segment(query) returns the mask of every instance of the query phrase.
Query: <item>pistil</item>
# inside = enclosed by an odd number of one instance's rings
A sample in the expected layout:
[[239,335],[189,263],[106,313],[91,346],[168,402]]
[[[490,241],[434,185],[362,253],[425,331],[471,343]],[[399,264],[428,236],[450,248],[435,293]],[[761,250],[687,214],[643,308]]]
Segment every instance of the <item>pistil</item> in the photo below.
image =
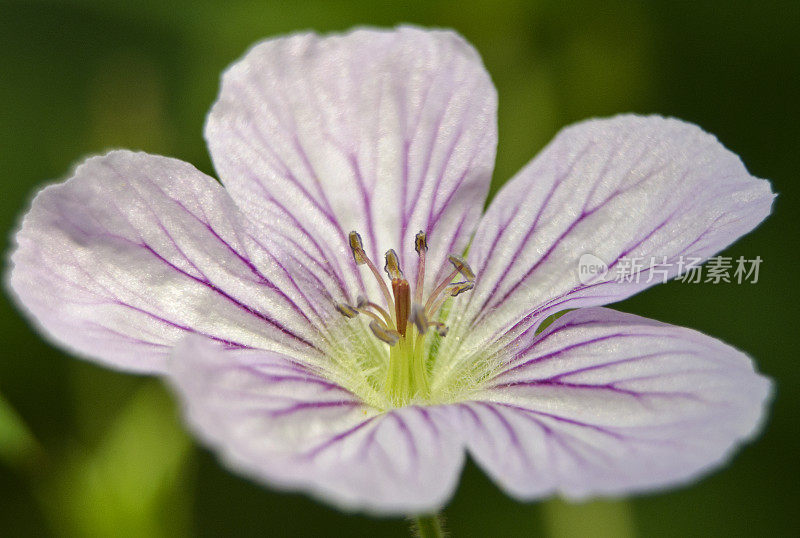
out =
[[384,268],[391,281],[392,290],[394,299],[396,327],[401,336],[405,337],[408,320],[411,306],[410,297],[410,287],[408,282],[404,277],[399,265],[399,261],[396,252],[391,249],[385,253],[386,264]]
[[411,308],[410,293],[410,287],[408,281],[404,279],[392,279],[392,287],[395,300],[395,306],[397,325],[397,331],[405,338]]

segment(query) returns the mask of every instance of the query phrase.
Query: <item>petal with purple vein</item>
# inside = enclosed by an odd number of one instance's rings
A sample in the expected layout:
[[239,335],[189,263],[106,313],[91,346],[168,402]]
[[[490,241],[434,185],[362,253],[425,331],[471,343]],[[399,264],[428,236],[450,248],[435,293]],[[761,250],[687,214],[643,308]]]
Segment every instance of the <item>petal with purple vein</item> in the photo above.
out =
[[330,303],[323,286],[308,284],[312,269],[306,270],[298,259],[282,255],[269,237],[258,238],[219,183],[189,165],[175,159],[117,150],[101,157],[91,158],[77,168],[71,180],[45,188],[36,197],[16,237],[17,248],[13,254],[10,284],[19,303],[51,338],[86,357],[123,369],[152,372],[163,370],[170,348],[187,334],[198,333],[235,347],[255,347],[292,352],[309,360],[318,356],[318,328],[325,313],[319,305]]
[[593,495],[619,495],[684,483],[717,467],[730,457],[734,447],[758,431],[771,391],[771,381],[755,372],[749,358],[730,346],[698,332],[602,308],[588,308],[567,313],[538,335],[516,343],[517,352],[474,400],[460,404],[462,422],[469,450],[499,485],[517,498],[532,499],[555,493],[578,499]]
[[189,421],[197,433],[220,454],[229,465],[246,475],[278,488],[305,491],[344,509],[389,514],[427,513],[439,509],[453,492],[463,459],[463,448],[452,427],[452,409],[445,407],[408,407],[381,412],[365,405],[351,393],[285,356],[254,350],[232,350],[198,337],[191,337],[177,349],[169,378],[184,402]]
[[[622,116],[588,121],[565,129],[497,194],[480,224],[468,256],[479,278],[470,296],[463,298],[463,329],[472,325],[471,339],[482,344],[510,330],[520,332],[539,323],[549,315],[572,307],[608,305],[677,274],[682,260],[707,259],[756,226],[769,214],[774,196],[768,182],[751,176],[736,155],[724,148],[716,139],[692,124],[660,117]],[[581,279],[579,263],[583,254],[592,254],[608,265],[608,272]],[[624,258],[640,260],[643,270],[622,271]],[[654,261],[656,270],[647,269]]]
[[[269,227],[275,235],[284,235],[315,246],[319,260],[341,275],[354,297],[362,285],[346,242],[346,234],[354,229],[362,234],[367,253],[378,258],[389,248],[397,249],[403,271],[415,275],[414,233],[424,229],[429,237],[428,267],[431,275],[444,269],[447,254],[462,252],[479,218],[493,169],[496,141],[496,93],[476,51],[456,33],[403,27],[393,31],[361,29],[345,34],[321,37],[310,33],[269,40],[255,46],[224,74],[219,96],[207,119],[206,134],[214,164],[225,186],[247,215]],[[367,279],[366,286],[374,293],[372,279]]]

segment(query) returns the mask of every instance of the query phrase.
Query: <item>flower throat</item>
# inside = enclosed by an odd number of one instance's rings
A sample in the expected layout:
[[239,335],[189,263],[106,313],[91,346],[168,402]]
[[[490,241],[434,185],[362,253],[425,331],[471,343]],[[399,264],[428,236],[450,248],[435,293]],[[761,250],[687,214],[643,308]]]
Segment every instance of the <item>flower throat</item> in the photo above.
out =
[[[347,318],[354,318],[360,314],[370,317],[369,327],[375,337],[390,346],[389,361],[383,391],[395,405],[406,405],[416,398],[425,399],[430,395],[430,383],[427,365],[426,337],[430,332],[444,338],[448,329],[441,321],[436,321],[436,317],[445,301],[473,288],[475,276],[471,269],[463,259],[454,255],[447,256],[454,268],[425,300],[423,296],[427,243],[426,234],[421,231],[415,235],[415,249],[419,257],[418,271],[412,297],[412,287],[401,270],[396,252],[391,249],[386,252],[384,269],[391,283],[389,287],[377,267],[365,253],[360,235],[354,231],[349,233],[349,242],[356,264],[367,266],[377,280],[385,300],[386,308],[362,296],[358,297],[355,305],[336,303],[336,309]],[[464,279],[457,282],[452,281],[459,275]]]

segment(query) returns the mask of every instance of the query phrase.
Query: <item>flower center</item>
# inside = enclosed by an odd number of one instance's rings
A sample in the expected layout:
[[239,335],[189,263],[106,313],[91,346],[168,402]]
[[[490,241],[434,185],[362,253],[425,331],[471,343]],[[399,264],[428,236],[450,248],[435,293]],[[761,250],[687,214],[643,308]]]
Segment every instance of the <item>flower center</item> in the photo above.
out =
[[[355,230],[349,234],[349,242],[357,265],[366,265],[377,280],[383,295],[385,307],[362,296],[357,297],[356,304],[336,303],[336,309],[347,319],[362,315],[370,317],[369,328],[375,337],[389,346],[389,358],[382,390],[395,406],[405,405],[416,399],[427,400],[431,391],[426,338],[430,335],[440,338],[447,334],[448,328],[443,322],[436,320],[440,310],[447,299],[473,288],[475,276],[468,264],[461,258],[451,254],[448,258],[455,269],[438,284],[427,298],[423,298],[426,253],[428,249],[426,235],[422,230],[415,236],[415,249],[419,257],[418,271],[413,294],[410,284],[401,270],[396,252],[390,249],[386,252],[384,269],[390,281],[390,287],[364,250],[361,236]],[[457,276],[463,277],[454,283]]]

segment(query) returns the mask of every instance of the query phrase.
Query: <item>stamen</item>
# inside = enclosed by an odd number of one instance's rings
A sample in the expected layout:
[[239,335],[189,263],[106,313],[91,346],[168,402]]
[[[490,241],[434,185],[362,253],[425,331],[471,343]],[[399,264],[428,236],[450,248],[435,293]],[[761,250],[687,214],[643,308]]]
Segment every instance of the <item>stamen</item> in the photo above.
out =
[[458,269],[454,269],[450,274],[445,277],[445,278],[430,295],[425,305],[425,310],[430,314],[431,310],[431,306],[445,289],[459,273]]
[[390,279],[403,279],[403,274],[399,266],[398,258],[396,253],[392,248],[386,252],[385,257],[386,262],[384,269]]
[[422,256],[428,249],[426,237],[426,233],[423,231],[419,231],[415,237],[415,249],[418,255]]
[[360,235],[357,232],[353,231],[349,233],[349,241],[350,247],[353,253],[354,259],[356,264],[359,265],[366,263],[366,258],[365,253],[363,247],[363,242]]
[[352,230],[349,235],[349,240],[350,246],[353,252],[355,262],[359,265],[366,264],[377,280],[386,301],[389,311],[394,310],[394,305],[392,296],[385,282],[378,269],[366,254],[363,248],[363,243],[359,234]]
[[360,296],[357,299],[357,309],[362,312],[375,318],[375,313],[367,309],[370,308],[374,310],[383,317],[383,322],[387,327],[393,325],[393,322],[389,313],[379,305],[370,301],[366,297]]
[[452,254],[448,256],[449,261],[453,264],[457,271],[463,275],[466,280],[470,281],[475,281],[475,274],[465,260]]
[[464,292],[470,290],[474,288],[474,282],[470,281],[460,282],[452,284],[448,286],[448,292],[453,298]]
[[375,336],[382,341],[392,346],[396,345],[399,341],[401,336],[400,333],[392,329],[386,328],[376,321],[372,321],[369,326]]
[[[453,265],[454,269],[440,284],[429,297],[425,307],[428,316],[432,317],[447,297],[439,297],[449,287],[448,294],[453,297],[464,291],[471,289],[474,285],[475,274],[466,262],[461,258],[452,254],[447,257]],[[458,273],[467,278],[466,282],[451,284],[452,281]],[[455,290],[452,286],[456,286]]]
[[438,335],[444,337],[448,333],[448,328],[444,323],[437,321],[429,321],[423,308],[420,305],[416,304],[412,308],[412,316],[411,314],[410,322],[414,324],[417,329],[420,336],[424,335],[429,329],[435,329]]
[[415,290],[415,302],[422,303],[422,297],[424,286],[425,263],[426,259],[426,253],[428,249],[426,236],[425,232],[421,231],[415,235],[415,249],[419,257],[418,272]]
[[441,294],[439,298],[431,304],[428,310],[428,316],[433,317],[446,300],[450,297],[455,297],[464,292],[471,290],[474,286],[474,282],[458,282],[456,283],[448,284],[445,289],[446,293]]
[[388,329],[385,320],[380,317],[379,315],[374,312],[367,310],[361,310],[359,311],[370,317],[374,320],[370,323],[379,323],[382,328]]
[[357,309],[347,304],[343,303],[339,303],[335,303],[335,307],[338,312],[344,316],[348,318],[354,318],[360,313]]

